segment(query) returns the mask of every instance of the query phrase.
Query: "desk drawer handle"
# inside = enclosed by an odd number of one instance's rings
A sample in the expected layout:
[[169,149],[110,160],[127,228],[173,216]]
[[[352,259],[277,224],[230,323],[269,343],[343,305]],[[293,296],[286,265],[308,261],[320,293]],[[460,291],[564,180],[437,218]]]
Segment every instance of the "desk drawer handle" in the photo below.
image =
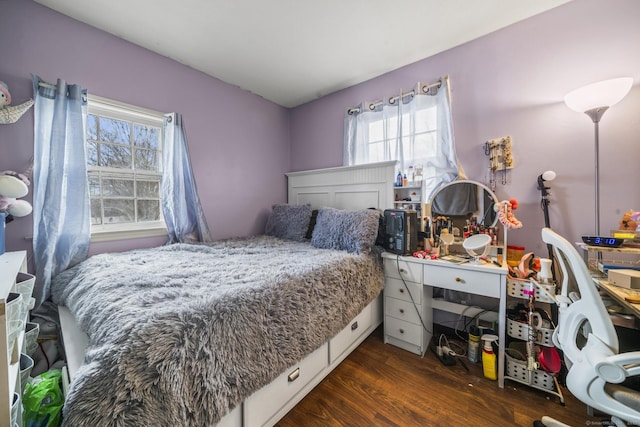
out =
[[296,380],[299,377],[300,373],[300,368],[296,368],[293,372],[288,375],[288,382],[292,382]]
[[404,289],[402,288],[400,288],[399,291],[401,294],[404,293]]
[[404,334],[404,330],[403,329],[399,329],[400,334]]
[[406,270],[402,269],[401,269],[398,271],[402,274],[406,274],[407,272]]
[[403,314],[404,314],[404,309],[399,309],[400,313]]
[[351,325],[351,330],[353,331],[357,329],[358,327],[358,323],[357,321],[355,322]]
[[459,277],[457,277],[456,276],[455,281],[460,283],[464,283],[464,280]]

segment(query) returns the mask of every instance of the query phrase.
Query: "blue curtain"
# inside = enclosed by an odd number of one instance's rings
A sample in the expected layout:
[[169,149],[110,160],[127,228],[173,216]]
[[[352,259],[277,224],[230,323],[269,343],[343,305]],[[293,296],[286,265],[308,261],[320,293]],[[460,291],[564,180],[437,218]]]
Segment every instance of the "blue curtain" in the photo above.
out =
[[87,176],[85,133],[87,112],[87,91],[77,85],[70,85],[59,79],[56,85],[49,84],[34,75],[32,79],[34,94],[34,190],[33,201],[34,227],[33,244],[37,279],[34,293],[37,307],[49,297],[51,278],[86,258],[90,241],[90,207]]
[[165,114],[164,125],[164,135],[162,185],[161,194],[163,214],[169,235],[168,243],[183,243],[208,242],[212,240],[200,202],[197,191],[195,180],[192,172],[186,139],[181,115],[176,113]]

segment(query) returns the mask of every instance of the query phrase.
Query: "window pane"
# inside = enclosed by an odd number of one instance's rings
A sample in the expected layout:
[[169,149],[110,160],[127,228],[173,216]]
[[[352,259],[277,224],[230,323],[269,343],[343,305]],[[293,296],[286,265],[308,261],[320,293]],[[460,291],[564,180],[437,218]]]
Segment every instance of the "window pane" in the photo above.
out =
[[134,124],[134,145],[141,147],[148,148],[157,149],[158,147],[159,128],[138,124]]
[[[89,192],[91,197],[99,197],[100,195],[100,185],[99,174],[97,173],[91,173],[91,172],[88,174],[89,178]],[[93,211],[93,206],[92,209]]]
[[414,145],[415,151],[414,155],[416,159],[424,159],[431,158],[438,155],[436,140],[436,132],[431,132],[425,134],[415,135],[415,143]]
[[437,118],[436,111],[437,111],[435,107],[430,108],[417,111],[415,119],[416,121],[416,132],[420,133],[423,132],[434,130],[437,128],[437,124],[436,120]]
[[393,139],[397,136],[398,128],[398,121],[397,117],[394,117],[388,120],[387,121],[387,138]]
[[159,198],[159,181],[148,181],[136,180],[137,190],[137,197],[142,198]]
[[95,115],[88,114],[87,119],[87,139],[96,140],[97,140],[97,119]]
[[376,162],[383,161],[384,159],[384,145],[382,142],[378,142],[380,143],[369,144],[369,161],[372,162]]
[[110,199],[104,199],[104,223],[119,223],[134,222],[135,219],[134,214],[134,200]]
[[402,119],[402,136],[405,137],[410,135],[414,133],[413,130],[414,127],[412,121],[412,116],[409,114],[403,114]]
[[99,133],[101,141],[130,145],[131,124],[120,120],[117,120],[104,117],[99,117],[100,131]]
[[151,170],[155,171],[158,170],[158,152],[154,150],[136,149],[135,152],[135,168],[138,170]]
[[369,133],[368,137],[369,141],[379,141],[383,139],[383,122],[381,121],[376,121],[369,124]]
[[91,225],[98,225],[102,224],[101,204],[101,200],[99,199],[91,199]]
[[159,200],[138,200],[137,204],[138,208],[138,221],[156,221],[160,219],[160,204]]
[[88,166],[97,166],[98,164],[98,143],[89,141],[87,144],[87,162]]
[[134,184],[132,179],[112,178],[103,178],[103,196],[134,197]]
[[131,148],[127,146],[104,144],[100,144],[100,158],[99,165],[104,167],[121,168],[131,169],[132,161]]

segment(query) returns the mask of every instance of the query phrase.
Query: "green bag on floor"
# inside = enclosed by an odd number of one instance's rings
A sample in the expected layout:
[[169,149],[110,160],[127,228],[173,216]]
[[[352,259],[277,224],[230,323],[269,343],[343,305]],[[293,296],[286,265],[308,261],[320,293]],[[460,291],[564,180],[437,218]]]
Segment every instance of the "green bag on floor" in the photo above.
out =
[[61,370],[51,370],[38,375],[26,384],[23,396],[23,422],[25,427],[58,427],[61,423],[64,398],[61,386],[62,373]]

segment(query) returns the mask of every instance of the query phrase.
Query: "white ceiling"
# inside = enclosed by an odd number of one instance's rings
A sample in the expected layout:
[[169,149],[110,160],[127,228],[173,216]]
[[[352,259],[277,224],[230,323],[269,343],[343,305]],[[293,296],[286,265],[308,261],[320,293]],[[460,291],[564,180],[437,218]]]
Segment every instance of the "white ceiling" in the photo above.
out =
[[563,0],[260,0],[34,0],[38,3],[210,75],[254,93],[285,107],[293,107],[377,76],[464,43],[569,1]]

